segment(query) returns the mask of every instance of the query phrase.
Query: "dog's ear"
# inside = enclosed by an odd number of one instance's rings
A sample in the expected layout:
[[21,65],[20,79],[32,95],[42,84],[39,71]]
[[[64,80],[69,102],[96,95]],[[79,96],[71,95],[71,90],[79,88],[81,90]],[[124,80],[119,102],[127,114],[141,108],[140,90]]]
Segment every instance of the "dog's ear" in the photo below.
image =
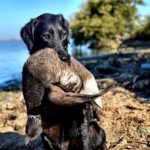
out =
[[65,30],[69,32],[69,22],[64,18],[62,14],[58,14],[58,17],[61,23]]
[[58,14],[58,17],[62,26],[63,26],[63,29],[65,29],[67,33],[67,36],[65,40],[64,39],[64,43],[65,45],[67,50],[67,47],[69,43],[69,38],[70,34],[69,29],[69,22],[64,18],[62,14]]
[[27,46],[30,52],[30,55],[32,50],[32,49],[34,45],[34,32],[36,27],[38,23],[39,22],[35,19],[33,19],[25,25],[21,30],[20,32],[21,38],[22,38],[24,42]]

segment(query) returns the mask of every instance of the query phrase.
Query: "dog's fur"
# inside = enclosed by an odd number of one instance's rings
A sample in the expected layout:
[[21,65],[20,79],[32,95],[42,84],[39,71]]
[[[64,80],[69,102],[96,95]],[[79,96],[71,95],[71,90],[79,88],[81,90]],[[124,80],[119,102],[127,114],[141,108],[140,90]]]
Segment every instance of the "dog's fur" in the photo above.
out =
[[[44,106],[40,112],[43,120],[43,129],[47,134],[50,128],[55,134],[55,130],[52,125],[54,123],[60,126],[55,128],[59,131],[62,128],[72,128],[67,126],[69,124],[73,124],[73,119],[78,120],[78,125],[71,130],[80,128],[81,124],[80,122],[84,122],[85,116],[81,117],[82,113],[82,109],[85,107],[76,106],[76,104],[81,104],[85,102],[90,100],[95,99],[98,104],[101,105],[101,101],[100,97],[94,98],[97,96],[89,97],[83,94],[95,94],[99,93],[98,87],[94,77],[86,68],[72,57],[71,57],[70,61],[70,65],[64,62],[59,59],[57,54],[53,49],[47,48],[39,51],[34,54],[29,58],[25,64],[23,71],[23,92],[26,102],[27,107],[28,115],[32,115],[36,112],[35,110],[41,106],[44,105]],[[102,144],[104,144],[105,139],[102,135],[96,134],[94,135],[97,136],[103,141]],[[92,128],[94,132],[101,133],[93,126],[88,128]],[[50,105],[48,104],[45,105],[45,99],[47,99],[50,101]],[[53,138],[56,136],[50,133],[49,137]],[[67,106],[74,106],[76,109],[72,111],[73,107],[69,108]],[[81,111],[78,115],[77,111]],[[60,135],[60,132],[57,137],[57,139]],[[63,118],[65,121],[60,120]],[[68,92],[70,93],[65,93],[64,91]],[[69,92],[75,92],[77,93],[71,93]],[[53,120],[49,120],[50,117]],[[89,136],[85,136],[84,139]],[[64,106],[63,108],[59,106]],[[65,111],[64,107],[67,109]],[[97,117],[92,117],[95,119]],[[45,96],[46,93],[46,98]]]
[[45,13],[33,19],[24,26],[21,30],[21,36],[23,40],[27,46],[30,53],[31,54],[32,54],[41,49],[47,47],[52,48],[57,52],[60,59],[64,61],[69,61],[70,56],[67,52],[67,49],[69,41],[69,24],[67,20],[60,14],[57,15]]

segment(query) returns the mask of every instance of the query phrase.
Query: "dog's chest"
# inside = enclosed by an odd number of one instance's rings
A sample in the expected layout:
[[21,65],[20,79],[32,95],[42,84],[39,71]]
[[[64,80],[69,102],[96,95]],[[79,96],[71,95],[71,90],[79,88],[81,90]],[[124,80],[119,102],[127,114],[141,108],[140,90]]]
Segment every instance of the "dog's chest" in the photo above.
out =
[[69,92],[79,92],[81,90],[82,82],[80,77],[78,76],[80,75],[78,75],[72,71],[68,70],[64,71],[63,70],[62,76],[60,78],[60,87],[66,91]]

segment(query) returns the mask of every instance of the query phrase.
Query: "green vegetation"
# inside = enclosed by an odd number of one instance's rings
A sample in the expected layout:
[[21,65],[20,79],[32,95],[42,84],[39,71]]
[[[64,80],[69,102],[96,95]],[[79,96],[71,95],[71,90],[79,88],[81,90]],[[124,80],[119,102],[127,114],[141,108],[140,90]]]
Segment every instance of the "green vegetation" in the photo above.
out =
[[[74,45],[77,46],[83,45],[85,44],[89,44],[89,47],[93,49],[100,49],[103,47],[113,47],[114,43],[119,44],[119,40],[123,37],[127,35],[131,35],[135,26],[135,20],[138,19],[136,6],[137,4],[141,5],[143,4],[143,0],[87,0],[82,6],[79,12],[75,14],[73,18],[71,20],[71,24],[72,36],[74,40]],[[117,47],[115,46],[114,46],[115,49]]]
[[143,20],[140,21],[143,22],[139,24],[138,27],[135,32],[133,36],[133,39],[142,40],[146,41],[150,41],[150,16],[148,16]]

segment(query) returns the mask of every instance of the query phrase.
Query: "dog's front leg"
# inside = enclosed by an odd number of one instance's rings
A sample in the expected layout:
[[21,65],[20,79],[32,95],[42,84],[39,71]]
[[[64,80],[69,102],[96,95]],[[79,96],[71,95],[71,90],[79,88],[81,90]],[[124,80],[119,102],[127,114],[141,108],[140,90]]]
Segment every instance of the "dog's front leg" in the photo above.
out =
[[83,110],[83,115],[84,119],[83,117],[83,123],[81,125],[81,135],[83,147],[83,150],[90,150],[92,149],[88,146],[90,146],[89,143],[90,143],[89,138],[88,132],[89,118],[89,110],[90,104],[85,104],[85,108]]

